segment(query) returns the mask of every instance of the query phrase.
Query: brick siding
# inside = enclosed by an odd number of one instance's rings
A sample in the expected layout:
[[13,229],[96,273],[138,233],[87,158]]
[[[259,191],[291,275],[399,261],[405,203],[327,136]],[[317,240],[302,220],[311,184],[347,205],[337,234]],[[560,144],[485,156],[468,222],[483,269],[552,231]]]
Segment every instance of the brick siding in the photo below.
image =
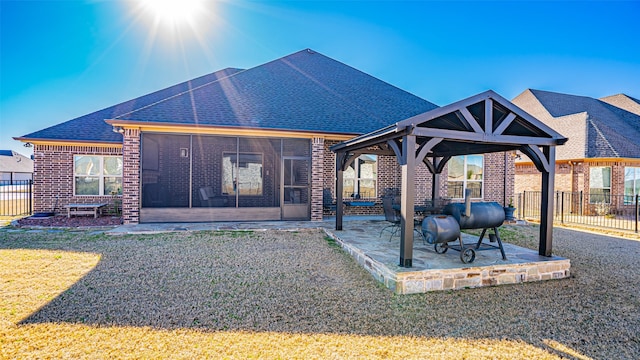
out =
[[[555,191],[578,193],[582,192],[584,195],[584,207],[586,214],[594,214],[594,209],[595,205],[589,203],[588,195],[590,192],[590,167],[611,167],[611,186],[612,204],[613,208],[629,206],[623,204],[620,195],[624,195],[624,182],[625,168],[629,166],[634,167],[640,167],[640,160],[629,159],[617,161],[604,159],[600,160],[596,159],[588,160],[560,162],[556,162]],[[516,184],[515,189],[516,193],[521,193],[525,191],[541,191],[541,175],[534,165],[529,163],[525,163],[516,165],[516,174],[515,178]]]
[[135,224],[139,223],[140,198],[140,131],[137,129],[125,129],[123,145],[123,197],[122,201],[123,213],[123,222],[126,224]]
[[326,151],[325,149],[324,138],[312,138],[312,147],[311,192],[311,221],[322,221],[323,217],[323,200],[324,178],[324,159]]
[[[507,156],[503,153],[497,153],[485,154],[484,193],[484,201],[496,201],[503,204],[515,195],[514,186],[515,182],[514,178],[515,170],[514,157],[510,151]],[[370,200],[375,201],[377,205],[370,207],[355,207],[351,206],[345,207],[344,215],[360,215],[383,214],[380,197],[385,194],[387,189],[394,189],[398,191],[401,187],[401,177],[400,166],[394,156],[378,156],[377,193],[375,198]],[[426,199],[431,199],[432,175],[424,164],[420,164],[416,170],[415,182],[416,186],[415,204],[424,203]],[[335,199],[335,185],[336,173],[335,154],[328,149],[331,146],[340,142],[326,139],[325,144],[324,169],[324,183],[323,188],[330,189]],[[439,194],[442,198],[447,196],[447,165],[441,175]],[[326,215],[333,215],[333,212],[327,212]],[[505,182],[505,172],[507,177]]]
[[[141,144],[140,131],[135,129],[125,129],[123,147],[35,145],[34,154],[34,208],[35,212],[51,211],[58,195],[58,209],[69,203],[111,202],[115,199],[111,196],[73,196],[73,155],[100,155],[123,156],[123,178],[122,213],[124,223],[134,224],[139,222],[141,174],[140,169],[140,150]],[[322,219],[322,189],[330,189],[335,198],[335,154],[328,149],[340,141],[313,138],[312,145],[311,220],[318,221]],[[502,203],[514,194],[514,180],[512,175],[515,171],[512,156],[506,156],[502,153],[485,154],[484,201],[496,201]],[[389,189],[399,190],[401,182],[400,168],[394,156],[378,156],[377,195],[370,200],[375,202],[375,206],[363,207],[353,206],[345,208],[345,214],[383,214],[380,198]],[[416,172],[416,203],[422,203],[431,197],[432,176],[424,164],[420,164]],[[441,179],[440,197],[447,197],[446,167]],[[503,175],[506,171],[507,176],[506,183]]]
[[[515,185],[515,193],[521,193],[525,191],[541,191],[541,183],[542,179],[541,174],[533,164],[516,164]],[[580,168],[575,170],[571,169],[575,166],[582,166],[580,165],[574,165],[562,162],[564,163],[556,163],[555,173],[556,172],[554,189],[557,191],[564,191],[568,192],[577,191],[578,181],[578,175],[583,170]]]
[[75,196],[73,192],[74,184],[74,155],[122,156],[122,148],[118,146],[78,146],[56,145],[36,145],[34,147],[34,172],[33,176],[34,186],[34,212],[51,212],[56,205],[56,212],[63,212],[65,205],[72,203],[108,203],[115,207],[115,197],[110,195],[98,196]]

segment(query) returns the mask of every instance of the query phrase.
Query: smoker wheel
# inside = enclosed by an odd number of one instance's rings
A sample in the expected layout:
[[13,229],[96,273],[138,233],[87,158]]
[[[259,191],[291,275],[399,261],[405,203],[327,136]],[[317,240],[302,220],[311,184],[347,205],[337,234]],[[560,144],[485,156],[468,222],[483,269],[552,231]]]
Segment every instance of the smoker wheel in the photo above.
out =
[[448,247],[446,243],[436,243],[434,246],[436,253],[441,254],[447,253]]
[[461,250],[460,257],[462,262],[465,263],[470,263],[474,261],[475,260],[476,252],[471,248],[467,248],[462,251]]

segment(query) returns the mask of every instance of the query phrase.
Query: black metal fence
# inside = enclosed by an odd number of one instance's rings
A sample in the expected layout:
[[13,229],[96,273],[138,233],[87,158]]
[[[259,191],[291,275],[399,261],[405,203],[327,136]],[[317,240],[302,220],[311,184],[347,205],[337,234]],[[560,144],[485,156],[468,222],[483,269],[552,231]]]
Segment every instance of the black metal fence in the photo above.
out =
[[[634,196],[603,194],[591,194],[580,192],[575,193],[569,192],[555,192],[554,201],[554,222],[564,224],[578,224],[595,227],[600,227],[633,231],[638,232],[639,228],[639,195]],[[517,217],[523,219],[540,220],[541,192],[535,191],[527,191],[516,195]]]
[[0,180],[0,216],[16,216],[32,214],[33,208],[33,184],[32,180]]

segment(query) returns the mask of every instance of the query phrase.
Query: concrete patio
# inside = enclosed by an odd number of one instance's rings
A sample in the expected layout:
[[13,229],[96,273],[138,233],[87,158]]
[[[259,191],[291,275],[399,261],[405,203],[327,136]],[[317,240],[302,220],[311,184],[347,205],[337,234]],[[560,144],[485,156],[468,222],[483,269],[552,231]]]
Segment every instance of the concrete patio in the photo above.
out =
[[[381,216],[355,216],[345,217],[344,230],[335,231],[335,219],[329,218],[321,222],[296,221],[252,222],[173,223],[163,223],[128,225],[123,225],[108,231],[110,235],[153,233],[174,231],[225,230],[235,231],[240,230],[262,231],[269,230],[285,230],[293,231],[316,228],[321,229],[332,238],[377,280],[396,293],[401,294],[422,293],[441,290],[453,290],[565,278],[570,275],[570,260],[556,256],[548,257],[539,256],[536,251],[523,248],[503,242],[507,260],[503,260],[498,249],[476,252],[476,258],[472,263],[466,264],[461,261],[459,251],[449,250],[443,254],[436,253],[433,245],[426,243],[416,234],[414,239],[413,268],[399,267],[399,254],[400,244],[399,233],[392,237],[386,232],[380,236],[381,230],[389,224]],[[475,244],[478,237],[463,233],[464,244]],[[489,243],[486,238],[482,244]]]

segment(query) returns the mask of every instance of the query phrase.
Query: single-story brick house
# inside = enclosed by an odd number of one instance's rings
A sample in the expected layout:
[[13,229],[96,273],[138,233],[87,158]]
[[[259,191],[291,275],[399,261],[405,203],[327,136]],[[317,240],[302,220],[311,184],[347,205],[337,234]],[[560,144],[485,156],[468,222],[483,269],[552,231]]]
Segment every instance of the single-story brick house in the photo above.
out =
[[[323,216],[323,192],[330,191],[335,198],[336,158],[329,147],[352,138],[387,126],[437,108],[434,104],[312,50],[306,49],[247,70],[228,68],[16,138],[34,145],[34,192],[35,211],[50,211],[58,196],[58,204],[106,202],[121,198],[124,223],[242,220],[288,220],[292,219],[321,220]],[[449,161],[438,193],[443,197],[460,199],[468,187],[476,199],[506,203],[513,194],[514,159],[512,151],[456,156]],[[345,213],[381,213],[379,198],[391,189],[399,189],[401,180],[398,162],[394,156],[362,154],[344,174],[344,197],[373,202],[374,206],[350,206]],[[416,173],[416,203],[431,198],[431,174],[422,163]]]
[[[614,95],[599,99],[581,96],[528,89],[511,101],[570,140],[557,150],[555,190],[576,194],[573,203],[582,199],[582,209],[587,214],[596,214],[602,211],[614,213],[633,206],[635,196],[640,193],[640,100],[623,94]],[[540,191],[540,174],[528,158],[516,160],[515,192],[520,193],[527,191]]]

